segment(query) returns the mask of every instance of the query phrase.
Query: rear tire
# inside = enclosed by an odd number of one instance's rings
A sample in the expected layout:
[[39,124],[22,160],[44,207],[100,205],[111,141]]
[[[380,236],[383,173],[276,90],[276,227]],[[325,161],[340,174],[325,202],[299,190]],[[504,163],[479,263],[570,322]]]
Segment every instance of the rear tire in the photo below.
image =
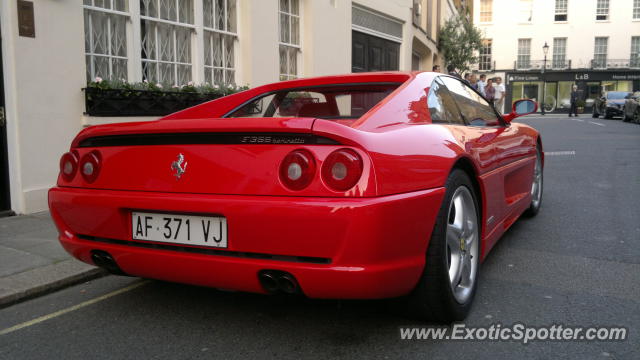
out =
[[640,124],[640,110],[637,108],[634,113],[633,119],[635,123]]
[[623,122],[630,122],[632,119],[632,117],[627,116],[627,112],[624,108],[623,110],[623,114],[622,118]]
[[427,251],[424,271],[416,287],[408,297],[408,309],[412,318],[445,323],[464,320],[470,311],[477,287],[477,282],[480,263],[480,225],[477,197],[469,176],[461,169],[454,169],[446,183],[446,192],[439,211]]
[[540,209],[542,200],[543,186],[543,175],[542,158],[541,153],[539,147],[536,150],[536,165],[535,163],[533,178],[531,192],[532,198],[530,206],[523,214],[523,216],[528,217],[533,217],[537,215]]

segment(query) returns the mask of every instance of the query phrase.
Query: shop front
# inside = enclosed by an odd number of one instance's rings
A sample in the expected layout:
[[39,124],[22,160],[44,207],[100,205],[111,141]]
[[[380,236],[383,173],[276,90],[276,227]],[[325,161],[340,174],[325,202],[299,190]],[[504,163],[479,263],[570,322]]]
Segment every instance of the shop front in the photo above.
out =
[[640,70],[618,70],[604,71],[582,70],[558,71],[551,70],[544,73],[526,72],[506,72],[505,76],[507,89],[506,104],[510,104],[519,99],[525,98],[537,101],[541,107],[544,102],[545,112],[568,112],[570,108],[570,97],[572,86],[577,84],[579,95],[578,106],[584,108],[584,112],[590,112],[594,101],[603,91],[640,91]]

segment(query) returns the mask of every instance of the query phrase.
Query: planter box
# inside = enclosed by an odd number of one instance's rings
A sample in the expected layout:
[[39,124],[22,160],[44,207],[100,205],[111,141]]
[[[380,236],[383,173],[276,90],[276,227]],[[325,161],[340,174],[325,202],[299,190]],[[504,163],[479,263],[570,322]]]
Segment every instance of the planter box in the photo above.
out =
[[90,88],[83,88],[85,95],[85,114],[92,116],[163,116],[221,97],[219,94],[206,94],[186,92],[169,92],[141,90],[111,89]]

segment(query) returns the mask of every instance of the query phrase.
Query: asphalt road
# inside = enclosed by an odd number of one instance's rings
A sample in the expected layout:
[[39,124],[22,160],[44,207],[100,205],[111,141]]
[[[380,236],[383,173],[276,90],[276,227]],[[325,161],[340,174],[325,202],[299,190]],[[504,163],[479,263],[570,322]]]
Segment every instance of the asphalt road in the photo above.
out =
[[[26,359],[225,358],[417,358],[534,358],[625,359],[640,358],[640,126],[615,120],[547,116],[521,120],[541,130],[546,153],[544,199],[540,214],[534,219],[520,219],[498,244],[481,268],[480,284],[474,307],[465,324],[469,326],[522,323],[531,326],[562,324],[569,326],[623,326],[629,329],[629,338],[622,342],[536,342],[525,345],[517,342],[400,340],[399,327],[426,325],[403,317],[392,309],[390,301],[323,301],[233,293],[176,284],[110,276],[0,310],[0,359]],[[7,329],[16,325],[23,327],[7,333]]]

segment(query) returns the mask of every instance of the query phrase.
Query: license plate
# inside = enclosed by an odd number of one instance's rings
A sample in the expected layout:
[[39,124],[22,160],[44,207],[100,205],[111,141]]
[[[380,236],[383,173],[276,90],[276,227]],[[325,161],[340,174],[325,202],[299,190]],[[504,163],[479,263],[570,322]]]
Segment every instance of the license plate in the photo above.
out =
[[133,239],[180,244],[204,246],[220,248],[227,248],[227,227],[226,218],[222,217],[211,217],[139,212],[132,212],[132,229]]

